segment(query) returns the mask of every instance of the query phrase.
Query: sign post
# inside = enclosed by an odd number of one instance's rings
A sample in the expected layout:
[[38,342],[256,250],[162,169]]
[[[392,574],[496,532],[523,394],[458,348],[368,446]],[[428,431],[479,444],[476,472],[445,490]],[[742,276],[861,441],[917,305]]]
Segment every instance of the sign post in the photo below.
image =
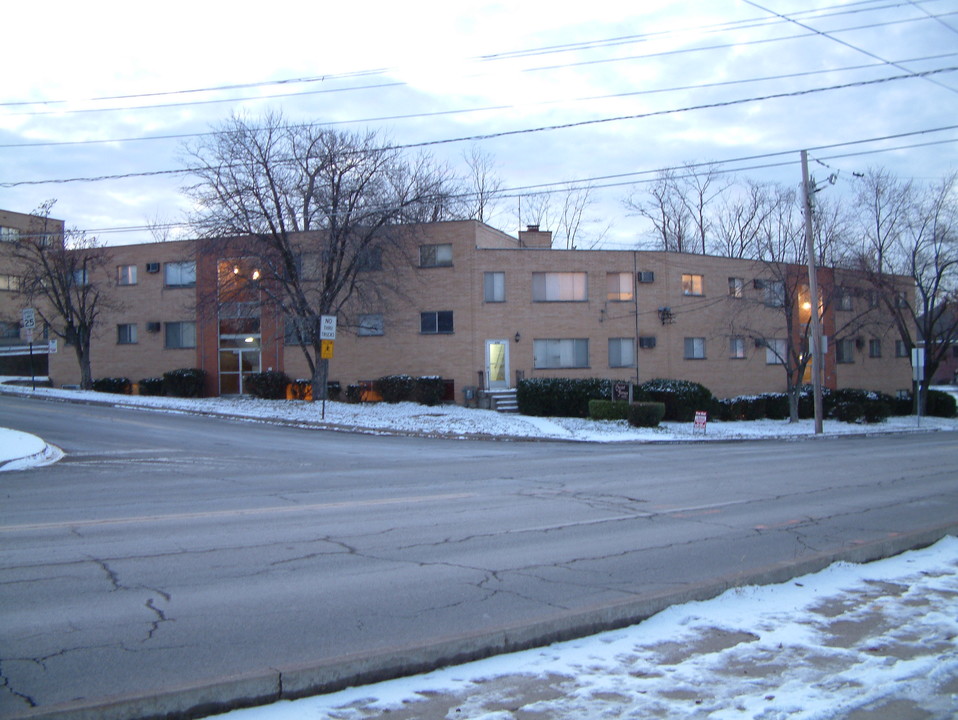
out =
[[922,403],[922,385],[924,377],[925,359],[925,349],[916,347],[911,350],[911,358],[913,373],[913,378],[916,388],[916,413],[918,426],[920,427],[920,423]]
[[35,368],[33,354],[34,331],[36,326],[35,312],[34,308],[24,308],[22,311],[21,324],[25,334],[25,338],[29,345],[29,351],[32,389],[36,391]]
[[[336,336],[337,317],[333,315],[321,315],[320,330],[321,349],[320,358],[321,362],[326,362],[333,357],[334,343]],[[324,388],[322,394],[323,399],[321,415],[323,421],[325,418],[326,400],[328,392]],[[314,396],[317,388],[313,388]]]

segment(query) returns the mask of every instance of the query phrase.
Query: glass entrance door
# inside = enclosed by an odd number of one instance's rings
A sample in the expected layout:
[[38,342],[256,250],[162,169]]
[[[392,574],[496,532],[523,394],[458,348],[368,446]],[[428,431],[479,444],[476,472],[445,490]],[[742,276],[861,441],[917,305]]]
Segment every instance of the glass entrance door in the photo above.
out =
[[486,340],[486,367],[487,389],[493,390],[509,388],[509,345],[507,340]]
[[224,347],[225,342],[221,338],[221,347],[219,356],[220,395],[239,395],[245,392],[245,379],[252,373],[261,372],[261,352],[258,341],[254,347]]

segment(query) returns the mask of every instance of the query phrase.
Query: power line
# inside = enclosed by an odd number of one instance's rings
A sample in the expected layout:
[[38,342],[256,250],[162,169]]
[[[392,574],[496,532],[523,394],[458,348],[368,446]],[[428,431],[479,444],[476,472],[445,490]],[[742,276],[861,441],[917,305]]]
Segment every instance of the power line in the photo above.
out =
[[[463,142],[476,142],[498,138],[596,125],[627,120],[634,120],[706,109],[729,107],[748,103],[808,95],[834,90],[863,87],[905,79],[919,78],[929,75],[957,71],[958,67],[948,67],[900,76],[896,76],[823,87],[773,94],[757,97],[739,99],[629,115],[586,120],[574,122],[461,137],[386,146],[382,150],[397,150],[418,148]],[[10,188],[28,185],[61,184],[76,182],[90,182],[162,175],[185,174],[195,172],[196,169],[187,168],[175,170],[167,170],[88,177],[0,183],[0,187]]]
[[[483,54],[466,58],[473,61],[486,62],[569,52],[638,43],[653,38],[661,38],[680,33],[696,32],[713,33],[758,27],[785,22],[784,18],[772,18],[762,17],[645,33],[534,48]],[[168,96],[296,84],[322,82],[351,78],[381,75],[397,69],[387,67],[274,80],[144,93],[101,96],[83,99],[61,99],[0,102],[0,107],[66,104],[72,102],[96,102]],[[912,4],[910,0],[877,5],[884,0],[869,0],[847,5],[833,5],[810,10],[798,11],[793,16],[813,15],[818,18],[877,11]]]
[[[537,102],[455,109],[433,112],[371,117],[328,122],[308,123],[307,127],[320,127],[424,118],[500,110],[614,99],[748,84],[867,69],[886,66],[883,61],[868,64],[797,72],[733,80],[658,88],[575,98],[546,100]],[[12,149],[69,146],[164,140],[178,140],[215,135],[215,130],[195,133],[188,133],[141,137],[114,138],[87,140],[0,144],[1,149]],[[958,53],[946,53],[906,59],[897,62],[920,62],[957,57]]]

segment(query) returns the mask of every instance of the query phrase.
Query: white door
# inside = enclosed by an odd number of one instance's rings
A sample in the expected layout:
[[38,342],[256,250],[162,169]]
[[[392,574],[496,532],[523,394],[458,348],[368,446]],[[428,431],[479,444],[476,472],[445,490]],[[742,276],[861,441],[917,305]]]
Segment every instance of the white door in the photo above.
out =
[[487,340],[485,356],[486,362],[486,381],[487,389],[492,390],[509,388],[509,377],[510,373],[509,362],[509,344],[507,340]]

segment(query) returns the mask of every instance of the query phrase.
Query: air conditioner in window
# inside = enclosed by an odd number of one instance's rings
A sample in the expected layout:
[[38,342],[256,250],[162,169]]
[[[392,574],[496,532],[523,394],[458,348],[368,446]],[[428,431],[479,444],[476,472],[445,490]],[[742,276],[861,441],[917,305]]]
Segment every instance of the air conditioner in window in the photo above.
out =
[[756,348],[761,348],[766,346],[766,342],[764,339],[760,338],[755,338],[754,340],[754,344]]
[[146,272],[154,274],[160,272],[160,263],[156,262],[151,262],[146,264]]
[[656,347],[656,338],[653,336],[639,336],[639,347],[645,349],[650,349]]
[[146,327],[147,331],[151,333],[158,333],[161,328],[161,322],[147,322]]
[[753,285],[754,289],[760,290],[765,288],[765,281],[761,279],[756,279],[753,281]]
[[654,272],[650,271],[643,271],[638,273],[638,283],[654,283]]

